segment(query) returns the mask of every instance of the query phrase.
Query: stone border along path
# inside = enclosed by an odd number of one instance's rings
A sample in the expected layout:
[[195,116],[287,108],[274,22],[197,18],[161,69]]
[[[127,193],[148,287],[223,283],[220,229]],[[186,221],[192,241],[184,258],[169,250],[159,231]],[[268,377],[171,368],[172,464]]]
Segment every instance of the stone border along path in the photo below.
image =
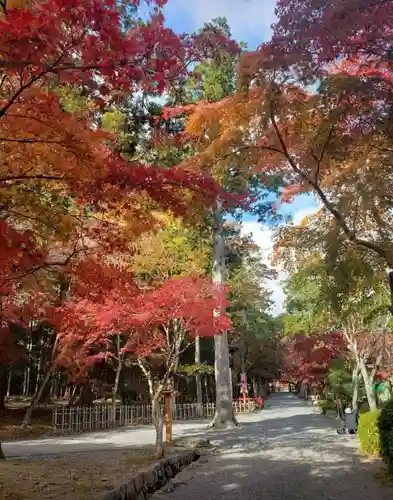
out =
[[337,425],[328,418],[317,414],[314,408],[290,394],[271,395],[258,421],[243,423],[238,429],[213,433],[205,431],[205,436],[209,438],[213,445],[219,446],[220,454],[211,457],[207,462],[183,471],[166,487],[152,496],[151,500],[198,500],[206,498],[210,500],[349,500],[393,500],[393,486],[384,486],[375,475],[380,471],[381,463],[361,457],[357,452],[358,440],[352,436],[338,436],[336,432]]
[[140,500],[149,498],[151,494],[155,492],[178,474],[182,470],[190,465],[200,458],[199,454],[194,451],[184,451],[173,456],[161,460],[153,464],[146,470],[140,471],[127,478],[118,486],[110,491],[105,493],[100,500]]

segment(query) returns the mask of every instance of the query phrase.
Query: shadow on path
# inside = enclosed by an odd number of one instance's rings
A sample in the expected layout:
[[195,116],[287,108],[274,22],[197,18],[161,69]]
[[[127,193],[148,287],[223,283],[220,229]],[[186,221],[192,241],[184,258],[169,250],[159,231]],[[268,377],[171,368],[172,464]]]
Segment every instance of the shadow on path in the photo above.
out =
[[269,401],[261,421],[245,423],[235,430],[203,433],[219,446],[221,454],[192,471],[193,476],[187,483],[180,486],[172,493],[164,497],[173,500],[195,500],[205,498],[212,500],[224,499],[253,500],[344,500],[348,499],[365,500],[393,500],[393,490],[392,486],[384,486],[376,480],[375,475],[380,469],[380,464],[363,458],[357,454],[358,438],[350,436],[337,436],[334,423],[329,418],[316,414],[312,408],[292,395],[274,395]]

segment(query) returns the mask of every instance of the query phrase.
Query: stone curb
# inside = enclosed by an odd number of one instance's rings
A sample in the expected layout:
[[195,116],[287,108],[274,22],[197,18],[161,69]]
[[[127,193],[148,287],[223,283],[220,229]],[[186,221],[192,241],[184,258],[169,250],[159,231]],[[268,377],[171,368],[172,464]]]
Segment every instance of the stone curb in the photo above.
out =
[[168,483],[170,479],[174,477],[181,471],[192,463],[199,459],[200,455],[196,450],[180,452],[176,455],[163,459],[153,464],[148,468],[130,476],[125,483],[106,493],[101,498],[101,500],[146,500],[152,494],[160,489]]

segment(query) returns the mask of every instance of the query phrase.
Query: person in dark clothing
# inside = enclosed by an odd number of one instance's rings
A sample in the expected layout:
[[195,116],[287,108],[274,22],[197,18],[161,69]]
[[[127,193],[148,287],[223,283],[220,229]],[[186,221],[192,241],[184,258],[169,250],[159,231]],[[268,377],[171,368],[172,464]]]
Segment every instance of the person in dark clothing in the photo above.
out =
[[344,434],[347,432],[350,434],[356,434],[357,430],[358,422],[358,412],[356,409],[352,410],[349,406],[345,410],[344,419],[345,417],[344,424],[344,425],[342,429],[338,429],[337,432],[339,434]]

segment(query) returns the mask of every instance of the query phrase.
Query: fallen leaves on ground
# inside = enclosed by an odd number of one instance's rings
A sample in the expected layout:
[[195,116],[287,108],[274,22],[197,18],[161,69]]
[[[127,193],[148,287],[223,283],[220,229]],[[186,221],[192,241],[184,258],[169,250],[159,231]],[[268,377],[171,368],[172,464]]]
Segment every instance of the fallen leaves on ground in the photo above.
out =
[[0,441],[19,440],[23,440],[45,436],[53,434],[52,427],[52,409],[36,409],[33,413],[33,418],[32,425],[25,428],[22,428],[21,424],[25,413],[25,408],[16,408],[8,409],[0,414]]
[[56,457],[37,457],[27,460],[12,460],[0,461],[0,500],[59,500],[85,500],[93,498],[95,494],[101,494],[121,483],[134,472],[146,467],[155,461],[153,447],[143,447],[138,449],[71,453]]

